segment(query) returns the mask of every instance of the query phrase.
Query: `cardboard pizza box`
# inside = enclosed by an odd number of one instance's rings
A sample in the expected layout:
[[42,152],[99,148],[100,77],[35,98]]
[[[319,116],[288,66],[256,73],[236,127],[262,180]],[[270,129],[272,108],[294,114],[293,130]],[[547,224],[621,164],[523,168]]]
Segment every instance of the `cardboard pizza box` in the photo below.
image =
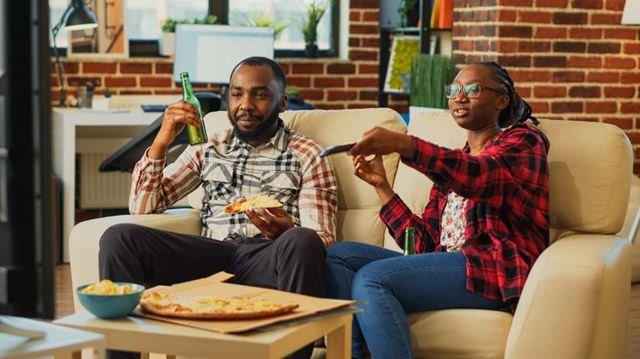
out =
[[287,314],[253,319],[225,320],[202,320],[182,319],[160,316],[144,312],[138,306],[132,314],[138,316],[192,327],[222,333],[240,333],[275,324],[285,322],[345,308],[355,304],[355,301],[320,298],[271,289],[228,283],[223,282],[234,276],[224,272],[219,272],[211,276],[169,286],[158,286],[146,290],[165,293],[191,296],[212,295],[224,297],[259,298],[278,303],[294,303],[300,306],[292,312]]

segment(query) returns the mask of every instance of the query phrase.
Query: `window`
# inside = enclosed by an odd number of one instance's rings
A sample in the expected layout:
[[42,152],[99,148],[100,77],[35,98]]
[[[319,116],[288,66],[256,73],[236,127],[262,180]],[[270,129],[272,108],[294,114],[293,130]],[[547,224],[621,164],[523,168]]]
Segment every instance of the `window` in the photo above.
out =
[[[314,0],[149,0],[125,0],[125,8],[126,34],[129,39],[159,39],[161,34],[161,22],[168,17],[179,19],[186,18],[202,18],[208,14],[216,15],[220,24],[228,23],[234,25],[246,25],[252,23],[258,15],[271,18],[277,23],[284,23],[288,25],[275,41],[276,57],[302,57],[304,52],[304,42],[302,32],[303,20],[306,16],[306,8]],[[320,56],[338,56],[339,10],[340,0],[333,0],[332,4],[323,17],[318,28],[318,44]],[[49,0],[51,27],[56,25],[69,3],[69,0]],[[62,28],[56,39],[58,48],[64,48],[68,46],[67,32]]]
[[[276,56],[301,56],[305,45],[302,31],[303,23],[306,18],[306,8],[314,0],[301,0],[297,1],[285,0],[229,0],[228,15],[229,23],[233,25],[243,25],[252,23],[255,18],[260,16],[272,19],[277,23],[287,24],[287,26],[278,37],[275,42]],[[334,41],[334,36],[337,40],[338,24],[338,11],[337,5],[329,7],[323,17],[318,28],[318,47],[321,52],[327,55],[336,55],[337,41]],[[337,4],[338,0],[333,2]]]
[[178,19],[187,18],[202,18],[208,14],[209,5],[206,0],[126,0],[126,17],[127,35],[129,39],[159,39],[161,31],[161,24],[163,20],[170,17]]

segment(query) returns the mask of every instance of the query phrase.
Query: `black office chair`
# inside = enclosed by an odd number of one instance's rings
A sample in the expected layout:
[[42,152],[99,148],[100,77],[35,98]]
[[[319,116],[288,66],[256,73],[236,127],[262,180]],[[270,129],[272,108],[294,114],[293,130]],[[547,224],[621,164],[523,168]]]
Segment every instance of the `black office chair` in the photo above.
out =
[[[113,171],[132,172],[135,165],[140,159],[147,148],[150,147],[161,126],[163,117],[162,114],[156,120],[145,128],[101,163],[99,167],[99,172],[109,172]],[[220,110],[222,101],[220,95],[209,92],[199,92],[194,94],[200,102],[203,114]],[[187,138],[186,131],[182,131],[169,149],[167,155],[167,161],[172,162],[181,153],[188,143]]]

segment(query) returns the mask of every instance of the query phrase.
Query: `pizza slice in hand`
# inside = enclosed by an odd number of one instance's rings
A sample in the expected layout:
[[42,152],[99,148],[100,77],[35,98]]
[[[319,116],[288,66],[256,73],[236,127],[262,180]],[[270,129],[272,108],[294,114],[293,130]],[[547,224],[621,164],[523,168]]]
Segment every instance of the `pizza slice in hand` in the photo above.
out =
[[240,213],[251,210],[263,208],[271,208],[282,207],[282,203],[275,199],[269,196],[263,195],[258,196],[247,199],[241,199],[224,207],[224,214],[235,214]]

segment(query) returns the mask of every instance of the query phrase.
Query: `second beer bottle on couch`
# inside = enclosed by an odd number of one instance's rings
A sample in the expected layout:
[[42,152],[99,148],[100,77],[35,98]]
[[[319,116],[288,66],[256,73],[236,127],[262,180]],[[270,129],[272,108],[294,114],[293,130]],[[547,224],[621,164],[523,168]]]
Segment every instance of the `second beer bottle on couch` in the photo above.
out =
[[186,125],[187,136],[189,144],[192,145],[202,144],[207,142],[207,136],[204,122],[203,115],[199,101],[194,94],[192,88],[190,81],[188,72],[179,73],[182,84],[183,94],[183,101],[190,103],[197,109],[200,126],[199,128],[190,125]]

